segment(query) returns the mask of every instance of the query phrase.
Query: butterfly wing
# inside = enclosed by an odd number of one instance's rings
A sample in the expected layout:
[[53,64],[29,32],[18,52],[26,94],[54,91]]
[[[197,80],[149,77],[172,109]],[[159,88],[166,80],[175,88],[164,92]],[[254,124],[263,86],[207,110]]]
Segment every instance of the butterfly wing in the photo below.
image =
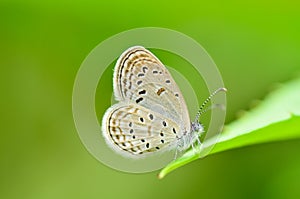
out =
[[190,131],[190,120],[187,107],[184,99],[179,88],[167,69],[151,52],[140,46],[135,46],[127,50],[121,55],[116,64],[114,74],[114,93],[117,100],[122,101],[130,101],[162,115],[166,118],[169,118],[180,125],[180,131],[181,133]]
[[142,157],[142,154],[153,152],[165,151],[176,147],[176,142],[174,142],[177,138],[180,127],[173,121],[156,112],[131,102],[121,102],[109,108],[104,115],[102,123],[102,132],[107,143],[119,153],[123,155],[141,155],[133,157]]

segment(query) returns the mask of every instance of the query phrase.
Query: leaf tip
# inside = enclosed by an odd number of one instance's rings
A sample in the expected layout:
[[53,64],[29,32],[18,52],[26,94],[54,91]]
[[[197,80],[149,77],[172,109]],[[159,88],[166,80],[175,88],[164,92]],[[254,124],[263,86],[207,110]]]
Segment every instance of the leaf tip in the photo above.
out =
[[157,176],[157,177],[160,181],[163,177],[164,179],[165,174],[162,172],[160,172]]

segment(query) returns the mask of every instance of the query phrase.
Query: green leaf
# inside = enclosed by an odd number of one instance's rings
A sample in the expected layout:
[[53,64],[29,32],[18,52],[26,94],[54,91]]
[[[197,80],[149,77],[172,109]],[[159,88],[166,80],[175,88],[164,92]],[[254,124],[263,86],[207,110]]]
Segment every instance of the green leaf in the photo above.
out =
[[268,95],[257,107],[247,113],[242,117],[235,121],[225,126],[224,130],[218,137],[214,137],[208,140],[204,141],[201,152],[197,154],[192,150],[187,151],[183,156],[177,159],[162,169],[157,177],[162,178],[175,169],[182,166],[203,156],[205,149],[209,149],[213,146],[212,150],[207,154],[212,154],[240,147],[256,144],[300,138],[300,78],[280,86],[277,90]]

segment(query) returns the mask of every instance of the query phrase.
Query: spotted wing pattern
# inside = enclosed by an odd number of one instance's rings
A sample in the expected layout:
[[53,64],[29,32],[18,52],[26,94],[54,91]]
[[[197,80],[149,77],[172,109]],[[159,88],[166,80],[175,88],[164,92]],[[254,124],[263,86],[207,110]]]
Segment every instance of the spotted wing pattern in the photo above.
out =
[[137,105],[132,103],[125,103],[121,102],[113,106],[107,111],[105,116],[107,125],[103,125],[103,131],[108,133],[107,139],[107,143],[112,147],[119,150],[122,149],[122,154],[126,154],[128,151],[130,154],[139,155],[151,152],[164,151],[170,148],[176,147],[176,142],[173,141],[177,139],[177,134],[179,131],[179,126],[173,121],[166,118],[162,115],[156,112],[150,110],[142,106]]
[[183,97],[176,83],[165,66],[149,51],[142,47],[138,46],[128,49],[121,55],[116,64],[114,71],[114,76],[113,80],[114,86],[114,94],[119,103],[108,109],[104,115],[102,124],[104,137],[109,145],[122,154],[131,154],[135,155],[166,150],[176,147],[177,138],[190,131],[190,121],[187,108]]

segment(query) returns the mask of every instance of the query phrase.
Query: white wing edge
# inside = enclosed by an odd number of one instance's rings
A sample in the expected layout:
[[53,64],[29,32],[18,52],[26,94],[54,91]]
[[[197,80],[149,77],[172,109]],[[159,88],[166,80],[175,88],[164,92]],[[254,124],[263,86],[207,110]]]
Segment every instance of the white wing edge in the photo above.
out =
[[119,107],[124,106],[125,103],[121,103],[123,102],[115,104],[108,108],[103,116],[102,121],[102,135],[106,143],[115,153],[123,156],[123,157],[136,159],[141,158],[137,155],[131,154],[130,152],[124,151],[118,146],[114,144],[114,142],[110,137],[107,127],[107,120],[110,115],[112,112],[114,110]]

